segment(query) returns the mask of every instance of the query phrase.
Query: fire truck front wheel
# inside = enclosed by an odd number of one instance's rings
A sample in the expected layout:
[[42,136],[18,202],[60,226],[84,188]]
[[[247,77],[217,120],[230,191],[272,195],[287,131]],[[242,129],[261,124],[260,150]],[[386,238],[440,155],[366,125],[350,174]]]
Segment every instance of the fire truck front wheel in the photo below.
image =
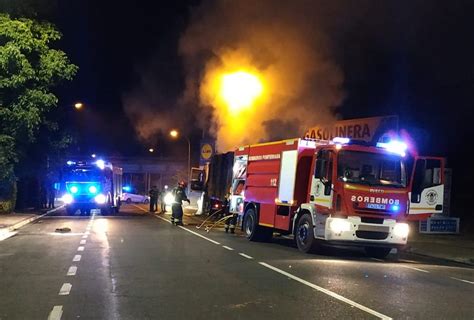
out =
[[314,232],[313,223],[310,214],[306,214],[308,213],[302,215],[300,219],[298,220],[295,232],[295,239],[299,250],[306,253],[311,253],[315,252],[319,249],[319,245],[318,241],[314,236]]
[[254,208],[248,208],[245,214],[243,224],[247,239],[251,241],[267,241],[271,239],[273,233],[273,229],[264,227],[258,225],[258,221],[256,213]]

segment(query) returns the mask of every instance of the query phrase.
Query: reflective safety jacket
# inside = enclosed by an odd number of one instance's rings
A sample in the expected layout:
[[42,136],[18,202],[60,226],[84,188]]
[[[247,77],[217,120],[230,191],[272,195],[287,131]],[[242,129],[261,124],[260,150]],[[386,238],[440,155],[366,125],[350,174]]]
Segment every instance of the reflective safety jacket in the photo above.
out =
[[173,197],[174,195],[174,204],[178,204],[181,205],[182,203],[182,201],[189,201],[189,199],[188,199],[185,191],[182,187],[178,186],[172,190]]

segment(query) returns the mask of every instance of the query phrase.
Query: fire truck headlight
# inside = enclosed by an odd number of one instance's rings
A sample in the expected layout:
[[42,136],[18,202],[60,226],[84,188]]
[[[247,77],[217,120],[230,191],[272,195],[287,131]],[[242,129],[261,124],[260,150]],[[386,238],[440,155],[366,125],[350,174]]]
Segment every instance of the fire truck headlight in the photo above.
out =
[[105,195],[101,194],[98,194],[94,199],[97,204],[104,204],[106,202],[106,198]]
[[96,192],[97,194],[97,187],[93,185],[88,188],[89,193],[95,194]]
[[168,205],[172,205],[175,200],[174,196],[170,193],[167,193],[164,198],[165,204]]
[[329,226],[330,226],[330,230],[334,232],[335,233],[339,233],[347,231],[350,231],[351,227],[351,223],[345,219],[337,218],[333,218],[335,219],[332,219]]
[[65,204],[69,204],[73,202],[73,200],[74,200],[72,195],[70,194],[64,194],[61,199],[62,199],[62,200]]
[[404,223],[398,223],[394,226],[393,230],[393,234],[398,237],[405,238],[408,236],[409,232],[409,228],[408,224]]
[[79,190],[78,186],[74,185],[70,187],[69,190],[71,193],[76,194]]

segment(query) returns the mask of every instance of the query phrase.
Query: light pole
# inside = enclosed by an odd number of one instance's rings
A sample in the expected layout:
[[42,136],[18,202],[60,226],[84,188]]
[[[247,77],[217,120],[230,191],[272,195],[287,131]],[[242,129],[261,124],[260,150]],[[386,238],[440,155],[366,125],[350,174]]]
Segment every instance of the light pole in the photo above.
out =
[[[189,194],[191,180],[190,177],[191,166],[190,162],[191,154],[191,144],[189,139],[187,136],[183,136],[186,141],[187,141],[188,145],[188,155],[187,174],[187,178],[188,192]],[[179,132],[176,130],[174,129],[169,132],[169,133],[171,137],[176,139],[177,138],[179,137]]]

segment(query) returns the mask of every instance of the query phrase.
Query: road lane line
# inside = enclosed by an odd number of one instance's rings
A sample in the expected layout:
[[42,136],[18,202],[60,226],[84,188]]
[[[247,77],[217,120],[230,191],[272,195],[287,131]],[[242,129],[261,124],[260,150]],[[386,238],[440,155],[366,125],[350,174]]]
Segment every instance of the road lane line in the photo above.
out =
[[254,258],[244,253],[240,253],[238,254],[248,259],[252,259]]
[[63,310],[63,306],[59,305],[60,306],[54,306],[50,313],[48,317],[48,320],[60,320],[62,316]]
[[82,245],[86,244],[86,241],[88,241],[84,239],[80,241],[81,246]]
[[72,276],[76,275],[77,270],[77,266],[70,266],[69,270],[68,268],[67,276]]
[[81,260],[81,255],[75,255],[73,259],[73,262],[77,262]]
[[88,235],[84,234],[83,234],[82,238],[85,239],[89,238],[88,237]]
[[68,283],[64,283],[61,288],[58,295],[69,295],[70,292],[72,288],[72,284]]
[[392,318],[376,311],[360,304],[342,296],[336,293],[307,281],[294,275],[275,267],[264,262],[259,262],[259,264],[265,267],[281,274],[289,278],[301,283],[318,291],[328,295],[351,306],[373,315],[381,319],[385,319],[387,320]]
[[234,249],[230,247],[223,245],[222,247],[230,251],[233,251]]
[[449,277],[452,279],[460,281],[471,284],[474,284],[474,282],[458,278],[454,277]]
[[415,270],[417,271],[426,273],[430,273],[429,271],[414,267],[402,265],[400,265],[401,267],[410,269]]
[[87,231],[83,234],[86,235],[90,235],[90,231]]
[[84,251],[84,246],[79,246],[77,250],[78,251]]
[[[182,226],[177,226],[183,230],[187,231],[191,233],[208,241],[215,244],[220,245],[220,243],[216,241],[201,235],[202,234],[200,234]],[[164,220],[166,220],[160,217],[158,217]]]

